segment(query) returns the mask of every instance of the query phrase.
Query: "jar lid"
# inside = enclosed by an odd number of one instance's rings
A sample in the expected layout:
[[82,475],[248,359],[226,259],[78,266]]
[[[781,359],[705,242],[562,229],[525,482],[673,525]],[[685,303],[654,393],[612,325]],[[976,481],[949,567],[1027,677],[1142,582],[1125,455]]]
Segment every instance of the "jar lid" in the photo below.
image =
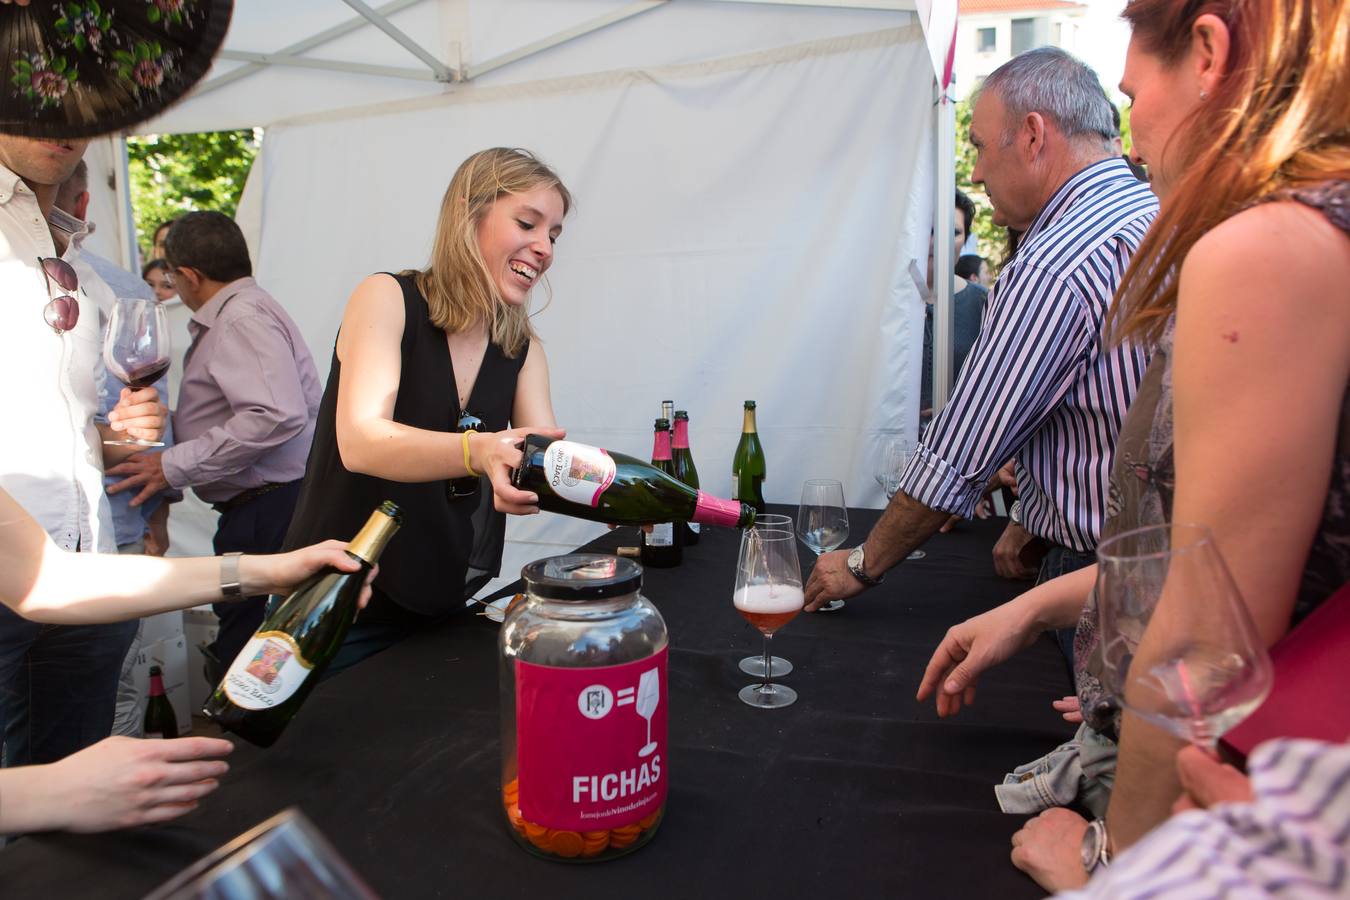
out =
[[620,596],[635,593],[642,585],[642,567],[631,560],[603,554],[570,554],[542,559],[526,565],[521,571],[530,594],[550,599],[580,601]]

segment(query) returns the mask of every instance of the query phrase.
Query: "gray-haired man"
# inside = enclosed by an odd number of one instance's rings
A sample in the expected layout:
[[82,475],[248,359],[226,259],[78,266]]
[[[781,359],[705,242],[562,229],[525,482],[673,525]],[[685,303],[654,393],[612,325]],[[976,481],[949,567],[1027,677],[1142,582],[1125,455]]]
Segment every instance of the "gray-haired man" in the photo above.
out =
[[1147,362],[1142,350],[1109,347],[1100,331],[1117,283],[1157,211],[1156,199],[1114,152],[1111,107],[1094,73],[1076,58],[1054,48],[1042,48],[1014,57],[987,78],[974,106],[970,138],[978,153],[972,179],[984,185],[994,207],[994,223],[1024,231],[1017,255],[1007,263],[990,294],[987,316],[946,407],[932,422],[902,478],[901,488],[862,546],[821,556],[805,589],[808,611],[830,599],[857,595],[931,536],[951,514],[970,516],[991,477],[1005,461],[1015,458],[1023,529],[1050,546],[1041,569],[1042,580],[1091,562],[1107,501],[1107,481],[1116,435]]

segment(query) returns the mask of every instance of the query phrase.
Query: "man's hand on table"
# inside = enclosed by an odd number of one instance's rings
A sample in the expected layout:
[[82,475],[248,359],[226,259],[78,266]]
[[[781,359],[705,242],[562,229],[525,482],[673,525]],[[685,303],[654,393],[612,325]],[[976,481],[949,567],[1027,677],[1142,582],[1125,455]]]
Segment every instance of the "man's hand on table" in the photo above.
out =
[[812,613],[831,600],[849,598],[861,593],[865,586],[855,578],[847,566],[848,550],[836,550],[821,555],[816,562],[805,589],[805,610]]
[[1004,578],[1015,580],[1028,580],[1036,577],[1037,571],[1027,566],[1020,557],[1024,547],[1033,540],[1033,536],[1018,523],[1010,521],[995,546],[993,552],[994,566],[997,574]]
[[1063,808],[1051,808],[1029,820],[1012,838],[1011,860],[1016,867],[1029,875],[1043,888],[1052,893],[1080,887],[1088,882],[1088,875],[1082,865],[1081,852],[1083,837],[1088,827],[1088,821],[1078,814]]

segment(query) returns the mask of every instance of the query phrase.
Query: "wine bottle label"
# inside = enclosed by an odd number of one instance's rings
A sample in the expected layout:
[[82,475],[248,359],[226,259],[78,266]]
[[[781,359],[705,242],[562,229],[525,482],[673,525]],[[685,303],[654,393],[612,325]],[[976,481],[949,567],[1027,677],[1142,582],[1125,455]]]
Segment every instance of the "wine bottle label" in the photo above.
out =
[[687,527],[695,534],[699,534],[701,527],[699,523],[695,522],[688,522]]
[[740,517],[740,503],[719,498],[699,490],[693,520],[697,522],[715,526],[736,527]]
[[645,540],[647,545],[651,547],[668,547],[673,545],[674,541],[674,528],[673,523],[661,523],[654,525],[651,533],[646,535]]
[[540,826],[562,830],[587,831],[610,829],[634,823],[660,810],[667,796],[667,652],[665,648],[652,656],[620,665],[590,668],[566,668],[515,661],[517,752],[521,817]]
[[603,449],[567,441],[554,441],[545,449],[543,465],[549,485],[557,496],[568,501],[593,507],[598,506],[600,497],[615,479],[617,470],[616,462]]
[[284,632],[272,631],[257,634],[246,644],[234,661],[223,680],[224,692],[235,705],[248,710],[265,710],[279,705],[296,692],[312,671],[312,666],[303,656],[293,638]]

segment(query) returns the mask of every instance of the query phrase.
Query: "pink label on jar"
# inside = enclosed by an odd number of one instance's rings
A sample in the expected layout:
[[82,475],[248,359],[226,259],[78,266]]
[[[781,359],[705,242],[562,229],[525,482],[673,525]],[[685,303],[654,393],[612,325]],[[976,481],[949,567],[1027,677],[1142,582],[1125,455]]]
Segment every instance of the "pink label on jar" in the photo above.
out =
[[739,521],[741,513],[741,503],[737,501],[724,500],[700,490],[698,493],[693,521],[714,526],[736,527]]
[[660,810],[667,793],[667,649],[639,661],[606,667],[574,668],[546,666],[520,661],[515,662],[517,746],[520,812],[526,821],[557,830],[586,831],[612,829],[636,822]]

